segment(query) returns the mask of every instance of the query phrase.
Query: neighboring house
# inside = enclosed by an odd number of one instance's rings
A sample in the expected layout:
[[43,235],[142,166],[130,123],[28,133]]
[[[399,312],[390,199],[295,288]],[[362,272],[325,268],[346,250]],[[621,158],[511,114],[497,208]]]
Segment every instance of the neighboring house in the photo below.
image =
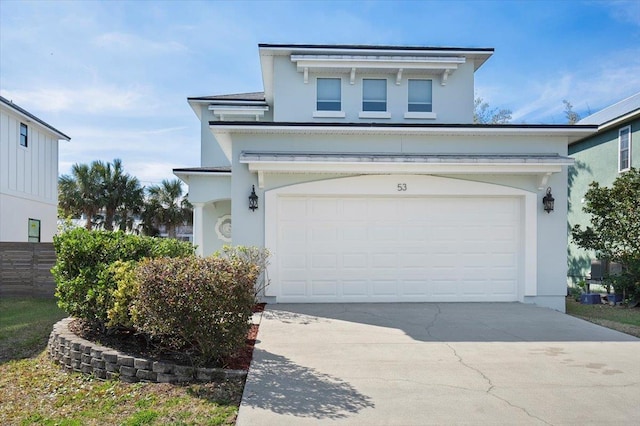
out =
[[58,146],[59,140],[71,140],[68,136],[12,102],[0,96],[0,241],[17,242],[51,242],[57,230],[57,216]]
[[[494,49],[390,46],[259,44],[264,92],[188,98],[201,123],[201,167],[173,170],[189,187],[189,199],[194,206],[194,240],[200,254],[208,255],[225,244],[263,246],[272,252],[265,302],[431,302],[521,301],[564,311],[567,236],[566,231],[567,167],[574,162],[567,155],[567,144],[592,134],[597,126],[569,125],[473,125],[474,73],[490,58]],[[548,187],[552,187],[556,210],[548,214],[541,203]]]
[[[569,230],[576,224],[586,227],[589,223],[589,216],[582,211],[585,195],[591,182],[596,181],[602,186],[610,187],[616,178],[630,169],[640,167],[640,147],[632,145],[640,143],[640,92],[626,99],[589,116],[577,123],[581,125],[598,125],[597,133],[573,142],[569,146],[569,155],[575,158],[575,165],[569,169],[569,193],[568,222]],[[596,260],[596,254],[577,247],[570,238],[568,249],[568,274],[570,283],[589,278],[598,278],[591,276],[591,261]]]

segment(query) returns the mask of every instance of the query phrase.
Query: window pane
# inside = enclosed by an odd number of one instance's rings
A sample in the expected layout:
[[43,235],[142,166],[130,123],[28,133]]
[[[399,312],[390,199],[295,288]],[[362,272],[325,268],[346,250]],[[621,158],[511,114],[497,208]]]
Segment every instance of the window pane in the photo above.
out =
[[317,78],[317,110],[322,111],[341,111],[341,79],[333,78]]
[[422,80],[408,79],[408,112],[432,112],[432,80]]
[[619,171],[625,170],[630,168],[630,127],[619,130]]
[[20,145],[26,147],[27,147],[28,141],[28,129],[26,124],[20,123]]
[[386,111],[386,103],[387,99],[386,86],[387,81],[384,79],[363,79],[363,111]]

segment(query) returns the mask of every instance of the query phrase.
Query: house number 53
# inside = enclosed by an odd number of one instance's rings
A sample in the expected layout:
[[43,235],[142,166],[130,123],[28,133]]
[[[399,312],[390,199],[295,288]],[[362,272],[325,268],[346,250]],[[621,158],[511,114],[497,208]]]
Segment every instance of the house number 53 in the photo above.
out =
[[397,186],[397,191],[407,191],[407,184],[405,183],[398,183]]

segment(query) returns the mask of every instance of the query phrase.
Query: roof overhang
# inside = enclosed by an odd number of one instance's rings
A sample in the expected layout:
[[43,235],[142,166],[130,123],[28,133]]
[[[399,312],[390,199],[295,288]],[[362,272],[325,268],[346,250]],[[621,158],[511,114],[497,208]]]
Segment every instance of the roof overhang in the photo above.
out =
[[394,74],[396,84],[400,84],[402,76],[416,72],[440,75],[442,85],[446,84],[447,77],[457,69],[458,65],[466,63],[466,58],[458,56],[391,56],[369,55],[300,55],[292,54],[291,61],[295,63],[298,71],[304,74],[304,83],[308,83],[309,73],[319,73],[323,72],[338,73],[346,73],[350,75],[350,84],[354,84],[356,73],[367,73],[378,72]]
[[240,155],[240,163],[247,164],[250,171],[258,174],[259,187],[264,187],[264,175],[272,173],[320,173],[350,175],[375,174],[500,174],[535,175],[538,179],[538,188],[544,188],[551,174],[561,172],[563,167],[574,164],[574,159],[553,154],[401,154],[379,153],[310,153],[288,152],[263,152],[243,151]]
[[193,168],[177,168],[173,169],[173,174],[186,183],[189,184],[190,179],[197,176],[205,176],[209,177],[214,176],[231,176],[231,167],[195,167]]
[[[451,64],[450,73],[460,59],[473,60],[475,72],[494,52],[494,48],[467,48],[416,46],[346,45],[281,44],[268,44],[262,43],[258,45],[259,49],[264,91],[267,102],[272,105],[273,99],[273,64],[275,56],[296,56],[307,61],[317,67],[324,61],[328,60],[335,65],[342,63],[341,68],[349,61],[355,61],[354,65],[360,63],[364,69],[373,65],[372,58],[379,57],[375,68],[379,69],[383,61],[401,61],[404,66],[409,66],[414,58],[447,58]],[[445,82],[448,74],[443,67],[439,72],[442,76],[441,83]],[[398,80],[402,73],[396,63],[396,75]],[[358,69],[350,66],[349,71],[353,77],[353,69]],[[319,60],[313,60],[312,56],[317,56]],[[370,59],[363,62],[364,57]],[[327,71],[332,68],[323,68]],[[325,63],[322,67],[330,65]]]
[[48,132],[55,136],[59,140],[63,140],[70,141],[71,138],[65,134],[49,124],[10,101],[0,95],[0,103],[4,105],[9,109],[15,114],[22,118],[26,122],[34,122],[41,126]]

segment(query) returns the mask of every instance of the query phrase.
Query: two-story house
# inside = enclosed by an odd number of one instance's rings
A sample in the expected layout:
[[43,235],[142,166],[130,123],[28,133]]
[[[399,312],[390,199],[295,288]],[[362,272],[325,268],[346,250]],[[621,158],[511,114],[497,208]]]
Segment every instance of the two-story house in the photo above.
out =
[[[569,197],[568,218],[569,230],[575,225],[588,226],[590,218],[582,209],[585,194],[591,182],[598,182],[601,186],[610,187],[616,178],[631,169],[640,167],[640,149],[633,149],[633,142],[640,141],[640,92],[634,95],[584,118],[578,124],[598,125],[597,133],[573,142],[569,146],[568,152],[576,161],[569,171]],[[596,261],[597,254],[580,248],[570,239],[568,248],[569,282],[574,284],[578,281],[587,278],[600,279],[603,273],[608,273],[606,265],[604,271],[600,267],[600,262]],[[591,273],[592,260],[598,266],[594,271],[595,277]]]
[[224,244],[264,246],[272,253],[264,299],[269,302],[432,302],[515,301],[533,303],[563,311],[566,292],[566,232],[567,168],[574,161],[566,155],[568,143],[594,133],[595,125],[473,125],[474,73],[491,57],[494,49],[392,46],[259,44],[264,92],[188,98],[201,124],[201,167],[173,170],[189,187],[189,197],[194,206],[194,240],[200,254],[209,255]]
[[57,216],[58,146],[59,140],[70,141],[69,137],[52,126],[10,101],[0,96],[0,242],[51,242],[57,230]]

